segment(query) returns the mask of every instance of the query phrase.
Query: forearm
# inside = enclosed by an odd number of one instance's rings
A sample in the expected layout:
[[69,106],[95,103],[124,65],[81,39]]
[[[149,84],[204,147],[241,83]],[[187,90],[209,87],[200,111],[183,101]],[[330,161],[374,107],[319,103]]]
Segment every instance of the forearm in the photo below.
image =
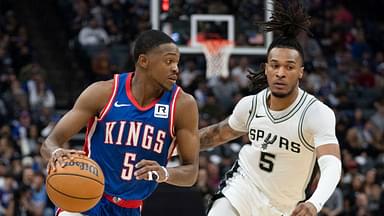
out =
[[336,157],[332,155],[324,155],[319,158],[318,162],[320,169],[320,174],[321,174],[318,185],[315,191],[311,197],[306,201],[312,203],[316,208],[318,213],[325,203],[333,193],[340,179],[341,173],[341,160]]
[[16,214],[14,214],[15,212],[15,202],[13,197],[9,204],[6,210],[5,215],[6,216],[12,216]]
[[169,173],[169,177],[166,183],[178,186],[187,187],[192,186],[196,181],[198,173],[198,165],[189,164],[187,165],[182,165],[177,167],[167,168],[167,169]]
[[199,130],[200,142],[200,149],[203,150],[217,146],[228,142],[241,136],[245,134],[246,133],[236,131],[231,128],[228,123],[228,119],[226,119],[216,124],[203,128]]
[[52,154],[52,152],[59,148],[62,148],[65,143],[74,135],[79,132],[84,125],[86,125],[87,119],[87,113],[82,111],[76,110],[71,110],[58,122],[52,131],[44,142],[40,150],[41,154],[45,160],[49,160]]
[[61,147],[61,146],[56,143],[58,142],[54,142],[49,136],[43,143],[41,147],[40,152],[42,156],[45,160],[49,160],[53,152],[57,149]]
[[343,211],[343,207],[339,207],[334,210],[332,211],[331,212],[332,215],[337,215],[339,214]]

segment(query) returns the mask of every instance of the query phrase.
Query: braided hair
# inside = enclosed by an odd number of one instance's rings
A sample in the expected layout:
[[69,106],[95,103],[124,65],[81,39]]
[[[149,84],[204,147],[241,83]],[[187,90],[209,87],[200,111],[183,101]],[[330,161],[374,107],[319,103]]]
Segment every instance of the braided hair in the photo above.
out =
[[[273,0],[274,9],[270,20],[266,22],[260,22],[256,23],[264,26],[264,31],[269,32],[274,32],[275,36],[273,41],[269,46],[267,52],[267,57],[271,50],[276,47],[279,48],[288,48],[293,49],[298,51],[302,59],[304,60],[304,54],[303,49],[296,37],[302,31],[304,31],[310,35],[312,35],[309,30],[310,22],[310,17],[306,13],[303,7],[299,2],[299,0]],[[259,69],[255,71],[249,68],[247,77],[251,80],[250,87],[250,91],[257,93],[268,86],[267,79],[265,73],[265,65],[266,64],[262,63]]]

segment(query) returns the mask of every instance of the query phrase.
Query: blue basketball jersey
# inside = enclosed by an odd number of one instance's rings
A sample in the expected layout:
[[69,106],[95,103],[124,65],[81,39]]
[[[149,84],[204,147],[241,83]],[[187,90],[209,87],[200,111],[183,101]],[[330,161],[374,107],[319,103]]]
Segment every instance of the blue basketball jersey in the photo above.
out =
[[133,174],[135,171],[135,164],[144,159],[157,161],[160,165],[165,166],[167,162],[169,154],[173,149],[174,130],[173,125],[175,102],[180,88],[175,84],[170,91],[165,91],[161,97],[145,107],[141,107],[136,101],[132,95],[131,90],[131,81],[134,73],[114,75],[114,88],[113,93],[108,103],[98,117],[90,120],[88,124],[84,149],[88,154],[88,156],[97,162],[103,170],[105,177],[105,193],[109,195],[118,197],[127,200],[143,200],[149,196],[155,189],[157,185],[156,181],[136,180]]

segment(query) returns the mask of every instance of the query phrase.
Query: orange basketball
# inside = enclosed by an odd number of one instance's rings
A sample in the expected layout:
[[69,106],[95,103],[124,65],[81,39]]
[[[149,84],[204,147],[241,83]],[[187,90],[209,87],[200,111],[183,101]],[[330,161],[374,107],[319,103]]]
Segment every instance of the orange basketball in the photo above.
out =
[[98,164],[90,158],[84,157],[83,158],[77,157],[73,161],[67,160],[65,161],[66,167],[57,167],[56,172],[50,172],[46,180],[46,191],[51,201],[58,207],[66,211],[73,212],[84,212],[96,205],[103,195],[104,187],[104,176],[102,171]]

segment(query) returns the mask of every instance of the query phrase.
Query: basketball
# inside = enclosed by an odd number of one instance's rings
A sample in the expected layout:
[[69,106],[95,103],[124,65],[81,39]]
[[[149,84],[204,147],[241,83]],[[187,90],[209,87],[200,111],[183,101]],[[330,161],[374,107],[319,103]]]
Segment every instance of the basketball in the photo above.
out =
[[66,159],[64,167],[57,167],[55,172],[51,172],[47,177],[46,182],[46,191],[51,201],[58,207],[66,211],[73,212],[83,212],[88,210],[94,206],[102,197],[104,189],[104,176],[102,171],[98,164],[92,159],[85,157],[78,157],[71,161]]

